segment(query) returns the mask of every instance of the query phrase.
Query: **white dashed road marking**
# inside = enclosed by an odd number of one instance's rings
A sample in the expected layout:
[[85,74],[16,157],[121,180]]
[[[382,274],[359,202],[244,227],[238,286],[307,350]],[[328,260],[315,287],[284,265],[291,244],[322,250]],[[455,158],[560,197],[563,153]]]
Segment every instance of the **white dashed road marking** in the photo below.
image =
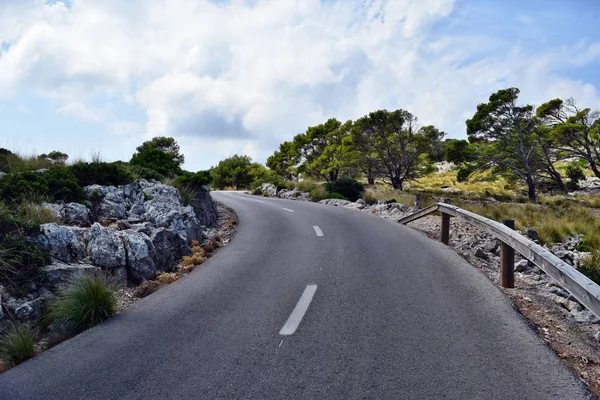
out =
[[305,289],[302,295],[287,321],[279,333],[281,335],[288,336],[294,334],[308,309],[309,306],[317,289],[317,285],[308,285]]
[[282,208],[285,210],[289,212],[293,212],[292,213],[295,211],[287,208]]
[[319,226],[313,226],[314,229],[317,236],[320,237],[324,236],[324,235],[322,231]]

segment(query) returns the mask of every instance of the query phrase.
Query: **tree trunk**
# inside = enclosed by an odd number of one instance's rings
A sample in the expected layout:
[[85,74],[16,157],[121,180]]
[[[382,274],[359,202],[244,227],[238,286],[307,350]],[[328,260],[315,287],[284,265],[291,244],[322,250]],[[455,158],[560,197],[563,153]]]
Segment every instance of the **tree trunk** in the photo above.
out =
[[367,178],[368,182],[369,185],[373,185],[375,184],[375,180],[372,176],[368,176]]
[[556,183],[560,191],[565,192],[567,192],[567,190],[561,175],[555,170],[551,171],[549,171],[551,176]]
[[596,162],[592,160],[590,160],[590,168],[594,173],[596,176],[596,177],[600,178],[600,171],[598,169]]
[[528,178],[527,180],[528,190],[528,197],[530,201],[536,201],[536,187],[535,182],[532,178]]
[[402,190],[403,180],[397,177],[392,177],[391,179],[392,187],[395,189]]

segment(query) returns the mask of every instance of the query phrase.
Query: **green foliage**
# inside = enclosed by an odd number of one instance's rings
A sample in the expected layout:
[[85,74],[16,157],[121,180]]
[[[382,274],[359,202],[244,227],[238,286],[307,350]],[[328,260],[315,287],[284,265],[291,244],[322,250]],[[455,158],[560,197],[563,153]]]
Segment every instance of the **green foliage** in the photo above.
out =
[[348,200],[347,198],[340,194],[335,192],[327,192],[325,198],[328,199],[333,199]]
[[8,156],[13,155],[11,151],[4,148],[0,148],[0,172],[4,172],[6,173],[10,172],[10,167],[8,159]]
[[130,164],[151,169],[166,177],[171,177],[181,172],[181,166],[184,161],[184,157],[180,152],[179,146],[173,138],[163,137],[156,137],[151,140],[144,142],[141,146],[137,147],[136,151],[132,157]]
[[219,162],[219,164],[213,169],[212,174],[213,184],[220,189],[224,189],[226,187],[233,187],[237,190],[249,188],[252,182],[261,177],[256,175],[265,172],[256,165],[258,163],[252,163],[251,158],[247,156],[234,155]]
[[34,344],[34,337],[33,332],[30,326],[24,324],[11,327],[4,333],[0,337],[0,359],[5,362],[11,365],[17,365],[27,360],[35,355]]
[[267,166],[285,180],[292,180],[298,176],[297,166],[300,164],[301,158],[300,152],[295,143],[290,141],[286,141],[279,145],[279,151],[277,151],[267,159]]
[[479,157],[497,167],[511,172],[527,185],[529,200],[536,200],[536,180],[544,167],[545,161],[540,143],[541,138],[538,134],[537,124],[532,105],[518,106],[517,102],[520,91],[516,88],[500,90],[490,96],[489,102],[477,105],[477,111],[472,118],[466,121],[468,137],[471,141],[478,144]]
[[597,250],[592,253],[592,255],[584,260],[578,270],[583,274],[596,283],[600,285],[600,251]]
[[[375,195],[372,191],[368,190],[366,191],[365,191],[362,197],[363,201],[365,201],[365,203],[369,205],[373,205],[377,203],[378,201],[377,197]],[[396,201],[395,199],[392,200]]]
[[199,188],[205,185],[210,185],[212,181],[211,170],[207,170],[205,171],[200,171],[193,173],[185,171],[179,176],[174,180],[174,184],[178,187],[183,186],[189,186],[192,188]]
[[332,182],[328,182],[325,186],[327,192],[332,193],[336,193],[353,202],[359,199],[362,195],[365,189],[363,184],[354,179],[348,178],[341,178],[336,181]]
[[85,196],[83,189],[79,186],[77,179],[68,166],[57,166],[43,173],[31,172],[25,172],[17,174],[10,174],[0,179],[0,199],[8,199],[19,202],[34,197],[38,197],[45,196],[52,200],[56,201],[61,200],[69,202],[75,202],[83,200]]
[[[33,244],[26,242],[21,233],[15,230],[13,233],[4,233],[0,234],[0,284],[9,287],[16,288],[21,286],[26,282],[39,279],[39,268],[50,263],[50,258],[48,254]],[[8,229],[4,223],[3,229]]]
[[421,172],[422,154],[426,153],[429,148],[429,143],[427,137],[416,129],[416,118],[410,112],[403,110],[398,110],[391,112],[384,110],[379,110],[357,120],[354,124],[352,132],[352,141],[358,153],[368,155],[376,160],[376,164],[373,168],[383,171],[393,188],[401,189],[405,181],[416,178]]
[[327,193],[326,192],[325,188],[321,185],[316,185],[308,192],[309,194],[310,200],[313,202],[318,202],[326,198]]
[[577,165],[569,165],[566,169],[566,173],[569,180],[566,187],[570,190],[575,190],[579,189],[579,183],[581,180],[585,180],[585,175],[582,169]]
[[468,181],[471,174],[476,170],[475,166],[470,164],[466,164],[458,170],[457,175],[457,181],[460,182],[466,182]]
[[442,140],[446,134],[445,132],[439,130],[432,125],[420,127],[419,133],[425,137],[429,143],[429,147],[427,153],[429,160],[435,162],[439,162],[444,160],[445,156],[444,142]]
[[134,180],[144,179],[147,180],[152,180],[161,181],[164,177],[159,173],[155,170],[137,165],[124,164],[128,170],[130,174],[134,177]]
[[339,177],[348,175],[351,166],[350,149],[346,140],[350,138],[350,134],[352,127],[352,121],[348,121],[344,124],[333,118],[324,123],[313,127],[309,127],[305,133],[297,135],[292,142],[303,161],[298,168],[298,171],[309,176],[323,179],[329,182],[337,180]]
[[457,164],[461,164],[468,161],[472,160],[474,154],[474,150],[467,140],[462,140],[452,139],[448,139],[444,142],[445,144],[445,157],[446,161],[451,162]]
[[50,303],[45,318],[47,322],[52,322],[56,321],[64,324],[78,332],[89,328],[100,323],[115,314],[117,305],[117,300],[115,288],[104,278],[99,276],[94,277],[87,275],[82,275],[72,280],[65,288],[60,291]]
[[40,159],[47,159],[52,161],[56,163],[63,164],[68,160],[69,156],[65,153],[58,151],[53,151],[48,154],[43,153],[37,157]]
[[90,163],[84,162],[79,162],[70,167],[80,186],[88,186],[94,184],[105,186],[117,186],[127,184],[132,182],[136,179],[126,166],[121,163],[94,162]]

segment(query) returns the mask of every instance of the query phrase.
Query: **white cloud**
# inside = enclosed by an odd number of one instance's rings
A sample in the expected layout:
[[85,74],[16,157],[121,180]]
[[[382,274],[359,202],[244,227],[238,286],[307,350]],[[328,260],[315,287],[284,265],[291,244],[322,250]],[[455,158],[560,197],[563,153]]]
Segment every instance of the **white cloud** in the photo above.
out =
[[101,111],[92,109],[81,103],[68,103],[58,108],[57,111],[58,113],[74,117],[83,120],[95,122],[105,120],[105,113]]
[[[416,114],[422,123],[433,123],[456,136],[464,133],[464,121],[493,90],[508,86],[520,86],[524,100],[538,103],[553,97],[573,96],[591,106],[600,106],[597,90],[591,84],[563,77],[559,68],[586,65],[600,57],[600,44],[581,41],[573,46],[526,52],[500,38],[470,35],[438,38],[431,27],[452,15],[455,0],[343,0],[322,2],[315,0],[235,0],[217,4],[204,0],[180,0],[168,3],[162,0],[73,0],[71,10],[61,3],[51,5],[42,0],[9,0],[1,9],[0,42],[10,43],[10,48],[0,54],[0,98],[10,99],[24,90],[54,101],[58,112],[105,124],[110,133],[127,138],[127,143],[140,142],[156,135],[176,136],[187,156],[188,169],[204,168],[235,152],[245,152],[262,161],[280,142],[329,117],[352,120],[378,108],[405,108]],[[145,120],[134,121],[120,114],[116,102],[142,109]]]

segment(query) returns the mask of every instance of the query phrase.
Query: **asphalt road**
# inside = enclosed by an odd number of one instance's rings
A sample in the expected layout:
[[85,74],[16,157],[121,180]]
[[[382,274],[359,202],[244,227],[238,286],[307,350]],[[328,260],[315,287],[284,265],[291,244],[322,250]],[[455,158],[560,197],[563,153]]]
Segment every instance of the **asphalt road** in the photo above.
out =
[[437,399],[588,399],[587,390],[531,329],[499,289],[453,251],[409,228],[357,211],[308,203],[256,197],[238,193],[213,193],[216,199],[234,208],[241,219],[238,234],[228,246],[189,275],[130,307],[118,316],[63,343],[0,376],[0,399]]

